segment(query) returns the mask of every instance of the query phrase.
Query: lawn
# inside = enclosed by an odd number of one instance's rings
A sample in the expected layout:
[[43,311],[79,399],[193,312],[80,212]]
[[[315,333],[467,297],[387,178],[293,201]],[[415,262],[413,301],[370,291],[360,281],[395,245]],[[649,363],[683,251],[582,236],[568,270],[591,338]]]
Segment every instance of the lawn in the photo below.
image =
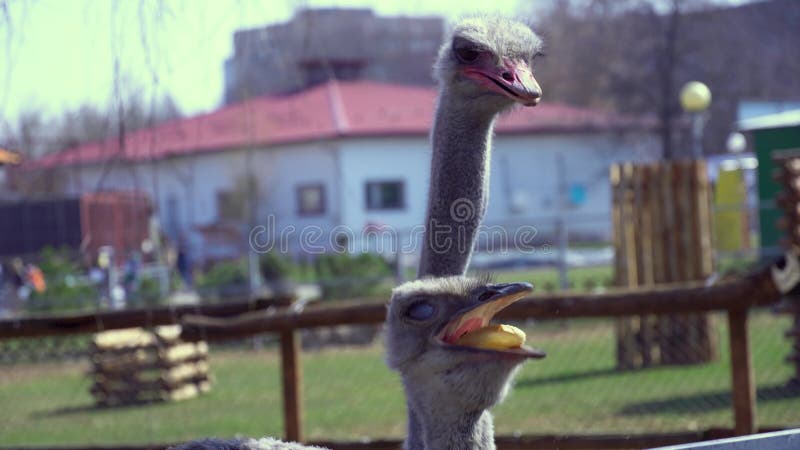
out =
[[[541,293],[552,290],[558,290],[560,286],[560,282],[558,270],[554,268],[541,268],[535,269],[509,271],[504,271],[496,273],[493,277],[499,282],[506,282],[525,281],[533,283],[537,292]],[[567,277],[569,283],[575,290],[583,290],[592,285],[596,287],[612,284],[613,268],[610,266],[591,266],[589,267],[578,267],[569,269]]]
[[[714,363],[689,367],[671,367],[619,373],[613,369],[614,345],[612,321],[590,320],[528,324],[529,342],[548,351],[547,359],[526,364],[517,376],[515,388],[505,403],[495,409],[498,433],[636,432],[703,429],[714,426],[731,426],[727,341],[723,317],[716,317],[721,357]],[[278,358],[273,349],[256,352],[221,350],[212,352],[213,391],[199,398],[178,403],[110,409],[93,409],[84,364],[35,364],[0,366],[0,445],[32,445],[170,442],[206,436],[281,435],[282,427]],[[404,431],[404,403],[397,376],[384,367],[380,343],[367,348],[338,349],[303,353],[304,377],[305,434],[308,438],[355,439],[363,437],[401,437]],[[792,374],[789,366],[782,361],[789,352],[789,342],[781,337],[790,320],[763,312],[754,314],[751,327],[754,365],[759,389],[758,416],[760,424],[800,425],[800,393],[782,387]]]

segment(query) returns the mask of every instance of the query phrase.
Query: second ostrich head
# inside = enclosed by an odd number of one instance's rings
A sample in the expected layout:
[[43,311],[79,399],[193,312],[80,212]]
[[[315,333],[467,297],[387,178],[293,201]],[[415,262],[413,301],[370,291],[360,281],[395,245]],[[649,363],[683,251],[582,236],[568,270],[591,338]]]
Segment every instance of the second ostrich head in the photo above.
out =
[[394,289],[387,316],[386,327],[387,363],[401,374],[408,401],[409,421],[407,448],[493,448],[491,419],[486,410],[503,399],[515,370],[525,359],[543,357],[544,353],[525,346],[513,346],[493,349],[465,342],[463,337],[481,330],[492,329],[489,322],[497,312],[531,292],[533,288],[529,283],[494,284],[484,280],[456,276],[452,277],[423,279],[406,283]]

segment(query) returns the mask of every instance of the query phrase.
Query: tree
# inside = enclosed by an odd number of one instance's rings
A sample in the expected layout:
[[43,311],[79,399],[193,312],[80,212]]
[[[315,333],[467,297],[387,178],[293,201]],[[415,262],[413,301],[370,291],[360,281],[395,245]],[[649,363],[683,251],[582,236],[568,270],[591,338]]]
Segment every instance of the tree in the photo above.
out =
[[581,2],[558,0],[541,17],[537,28],[544,33],[549,56],[537,72],[547,98],[574,104],[606,108],[628,115],[652,115],[659,118],[664,155],[668,157],[688,155],[687,138],[678,99],[678,90],[686,81],[699,80],[709,85],[714,96],[705,133],[706,152],[724,151],[724,143],[735,122],[739,100],[748,99],[783,99],[800,98],[800,79],[791,75],[800,72],[800,63],[794,43],[800,40],[800,28],[796,27],[796,19],[800,14],[800,3],[792,0],[772,0],[733,7],[725,1],[647,0],[586,0]]

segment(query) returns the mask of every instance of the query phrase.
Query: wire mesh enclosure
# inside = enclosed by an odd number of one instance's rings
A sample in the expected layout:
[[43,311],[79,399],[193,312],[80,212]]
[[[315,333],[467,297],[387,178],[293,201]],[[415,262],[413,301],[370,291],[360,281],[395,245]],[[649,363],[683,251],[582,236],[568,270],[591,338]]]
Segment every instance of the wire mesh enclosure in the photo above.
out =
[[[97,409],[90,394],[89,360],[64,363],[7,363],[0,372],[0,398],[4,404],[19,405],[0,425],[4,445],[26,445],[35,433],[37,445],[68,445],[72,446],[170,443],[206,436],[282,436],[329,444],[334,448],[396,448],[405,431],[405,405],[399,377],[386,367],[381,335],[372,333],[368,339],[356,332],[361,323],[380,323],[383,319],[383,299],[376,297],[372,303],[323,305],[300,312],[259,309],[240,319],[182,319],[186,325],[212,342],[208,357],[215,388],[208,394],[183,402]],[[499,443],[506,441],[511,448],[552,448],[556,441],[561,448],[585,448],[588,441],[600,448],[637,448],[733,435],[736,378],[731,369],[742,361],[731,361],[731,323],[722,312],[708,313],[719,347],[719,358],[706,364],[666,365],[633,371],[618,371],[616,357],[616,317],[634,315],[645,307],[660,315],[681,308],[694,312],[727,304],[757,306],[743,317],[751,359],[745,370],[753,371],[754,407],[751,411],[754,430],[800,426],[800,388],[786,384],[794,369],[784,361],[792,346],[783,336],[792,319],[756,305],[773,303],[780,294],[766,289],[769,270],[756,276],[723,283],[709,290],[701,285],[689,285],[631,297],[631,293],[576,293],[534,297],[502,317],[525,330],[530,344],[548,351],[548,358],[523,365],[508,398],[494,410]],[[237,335],[257,336],[266,331],[279,339],[260,339],[261,347],[213,345],[221,337],[231,338]],[[348,328],[360,338],[333,346],[321,346],[317,343],[326,336],[338,341]],[[659,309],[636,303],[654,295]],[[0,334],[8,336],[13,325],[4,322]],[[98,315],[97,327],[114,325]],[[688,299],[676,301],[682,307],[664,303],[665,298]],[[17,321],[18,331],[31,326],[29,322]],[[317,345],[301,346],[304,335]],[[720,297],[719,304],[698,298]]]

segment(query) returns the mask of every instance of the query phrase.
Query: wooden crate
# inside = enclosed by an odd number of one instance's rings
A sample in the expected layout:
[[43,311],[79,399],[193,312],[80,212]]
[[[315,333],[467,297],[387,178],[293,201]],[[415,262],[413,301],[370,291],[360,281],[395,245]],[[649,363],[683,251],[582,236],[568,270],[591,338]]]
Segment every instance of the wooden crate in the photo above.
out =
[[[611,166],[610,178],[612,189],[612,214],[615,255],[615,285],[623,287],[644,287],[664,283],[695,281],[709,277],[714,270],[712,236],[711,191],[704,160],[658,162],[650,164],[621,163]],[[630,369],[667,364],[690,364],[706,362],[716,358],[717,348],[711,318],[703,313],[659,317],[647,315],[617,319],[617,368]]]
[[90,391],[98,405],[109,406],[144,402],[185,400],[211,389],[208,361],[208,345],[204,342],[181,342],[179,326],[163,326],[149,330],[138,328],[116,330],[99,333],[95,335],[90,346],[91,376],[93,381]]

